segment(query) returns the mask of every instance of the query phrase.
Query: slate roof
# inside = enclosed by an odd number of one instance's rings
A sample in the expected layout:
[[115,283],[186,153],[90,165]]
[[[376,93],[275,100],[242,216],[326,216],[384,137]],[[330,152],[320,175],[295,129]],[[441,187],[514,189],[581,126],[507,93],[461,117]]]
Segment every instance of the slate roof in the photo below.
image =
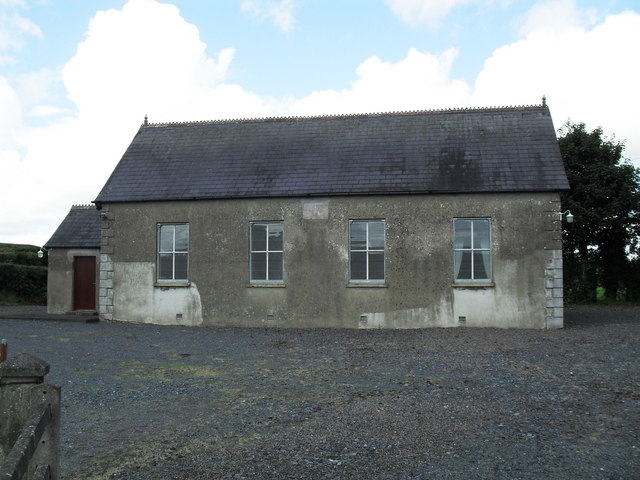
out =
[[96,203],[137,201],[308,196],[432,193],[552,191],[565,190],[569,188],[552,121],[547,105],[538,106],[409,112],[339,116],[264,119],[142,125],[126,152],[96,199]]
[[45,245],[44,248],[100,248],[101,242],[101,223],[100,212],[93,206],[78,205],[73,207],[54,233]]

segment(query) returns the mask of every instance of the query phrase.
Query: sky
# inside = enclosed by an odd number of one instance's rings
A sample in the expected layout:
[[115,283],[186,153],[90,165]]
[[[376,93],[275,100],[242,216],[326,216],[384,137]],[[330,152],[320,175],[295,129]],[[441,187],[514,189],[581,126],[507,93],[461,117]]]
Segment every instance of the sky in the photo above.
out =
[[636,0],[272,0],[0,0],[0,243],[45,244],[73,204],[89,204],[95,199],[147,115],[150,123],[228,119],[527,105],[540,104],[545,95],[557,130],[568,121],[585,123],[588,129],[602,127],[606,136],[625,143],[625,158],[640,167],[640,6]]

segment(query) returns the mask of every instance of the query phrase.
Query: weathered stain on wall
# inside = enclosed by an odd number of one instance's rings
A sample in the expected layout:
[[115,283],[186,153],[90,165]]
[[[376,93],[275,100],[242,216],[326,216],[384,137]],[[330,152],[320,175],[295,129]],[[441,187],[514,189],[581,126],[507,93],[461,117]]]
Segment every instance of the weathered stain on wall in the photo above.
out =
[[[540,302],[526,295],[522,297],[516,297],[513,289],[495,286],[490,288],[454,288],[453,311],[454,320],[459,326],[482,327],[495,327],[512,328],[516,327],[529,328],[542,328],[540,312]],[[500,315],[501,320],[500,325],[496,324],[495,315]],[[537,315],[531,315],[534,311]]]
[[386,312],[365,312],[360,315],[358,327],[362,329],[390,328],[403,329],[428,328],[437,327],[451,327],[458,326],[457,321],[453,320],[453,313],[451,309],[451,304],[444,297],[440,303],[432,306]]
[[148,288],[155,283],[155,264],[147,262],[136,262],[116,263],[114,265],[114,285],[116,285],[113,302],[114,306],[113,315],[114,320],[119,320],[167,325],[171,324],[192,326],[201,325],[203,321],[200,294],[194,281],[182,287],[166,286]]

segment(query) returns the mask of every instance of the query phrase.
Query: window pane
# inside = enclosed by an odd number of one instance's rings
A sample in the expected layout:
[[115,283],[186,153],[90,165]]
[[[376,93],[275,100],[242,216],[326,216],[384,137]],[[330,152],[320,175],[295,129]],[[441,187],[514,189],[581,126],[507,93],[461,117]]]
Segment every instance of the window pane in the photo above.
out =
[[251,224],[251,251],[266,251],[267,243],[266,244],[267,234],[267,224]]
[[350,227],[350,250],[366,250],[366,222],[351,222]]
[[351,280],[366,280],[366,270],[367,252],[351,252],[351,263],[350,268],[351,276]]
[[369,252],[369,280],[384,280],[384,252]]
[[471,248],[471,220],[461,220],[459,219],[454,221],[455,238],[454,242],[454,246],[456,249],[465,248]]
[[276,280],[280,281],[283,280],[283,253],[270,253],[268,256],[268,280]]
[[266,253],[251,253],[251,280],[266,280]]
[[173,250],[174,229],[174,225],[162,225],[160,228],[160,252],[172,252]]
[[491,274],[490,255],[488,251],[477,252],[477,250],[474,254],[474,279],[491,279]]
[[477,249],[481,248],[486,249],[490,248],[490,226],[489,220],[473,220],[473,248]]
[[181,254],[175,254],[175,280],[188,280],[188,255],[180,253]]
[[173,254],[165,254],[161,253],[159,256],[158,270],[158,279],[165,280],[169,280],[173,279]]
[[456,280],[467,280],[471,279],[471,251],[454,251],[455,275]]
[[380,221],[374,222],[369,222],[369,248],[376,250],[384,250],[384,222]]
[[268,234],[269,236],[269,241],[268,245],[269,251],[283,251],[283,224],[279,223],[275,223],[273,224],[269,224]]
[[188,225],[175,225],[175,251],[180,251],[184,252],[188,251],[189,239],[189,234]]

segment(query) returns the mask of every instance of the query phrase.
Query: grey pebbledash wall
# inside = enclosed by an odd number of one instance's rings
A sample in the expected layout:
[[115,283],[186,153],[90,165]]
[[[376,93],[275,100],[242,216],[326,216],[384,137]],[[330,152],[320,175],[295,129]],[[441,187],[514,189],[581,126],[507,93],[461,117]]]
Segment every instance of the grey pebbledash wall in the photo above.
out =
[[[466,326],[544,328],[562,328],[562,278],[559,194],[555,193],[486,193],[478,194],[452,194],[178,201],[103,204],[102,239],[100,262],[99,313],[103,319],[163,324],[243,326],[381,328],[408,328]],[[463,217],[491,218],[493,282],[480,286],[453,284],[453,219]],[[364,286],[349,284],[348,220],[383,218],[386,222],[386,280],[383,286]],[[253,221],[284,221],[284,285],[256,286],[249,283],[249,223]],[[189,283],[185,286],[156,285],[156,225],[167,222],[189,222]]]

